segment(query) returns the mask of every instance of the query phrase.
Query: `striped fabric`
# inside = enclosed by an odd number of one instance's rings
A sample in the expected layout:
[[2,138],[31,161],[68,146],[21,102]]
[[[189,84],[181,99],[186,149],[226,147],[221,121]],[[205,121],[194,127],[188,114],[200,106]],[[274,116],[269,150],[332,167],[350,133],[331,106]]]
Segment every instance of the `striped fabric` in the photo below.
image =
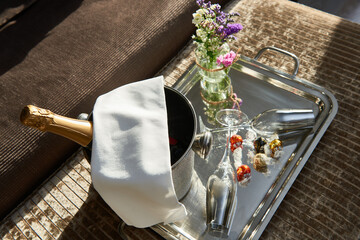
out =
[[[360,123],[359,118],[360,110],[360,25],[342,19],[287,0],[244,0],[233,2],[227,9],[241,13],[239,20],[245,27],[238,35],[239,39],[233,47],[240,48],[243,55],[254,57],[258,50],[266,46],[275,46],[296,54],[300,60],[300,68],[297,76],[323,86],[332,92],[338,100],[340,110],[279,207],[262,235],[260,239],[358,239],[360,235],[360,171],[359,167],[360,151]],[[52,239],[120,239],[117,229],[121,221],[101,199],[91,186],[90,167],[80,152],[67,162],[63,167],[3,222],[0,229],[1,237],[8,239]],[[157,74],[164,74],[168,85],[172,85],[184,72],[194,60],[193,52],[194,47],[191,43]],[[269,54],[260,59],[263,63],[291,72],[293,66],[290,60],[275,54]],[[137,229],[125,226],[125,232],[133,239],[162,239],[149,229]]]

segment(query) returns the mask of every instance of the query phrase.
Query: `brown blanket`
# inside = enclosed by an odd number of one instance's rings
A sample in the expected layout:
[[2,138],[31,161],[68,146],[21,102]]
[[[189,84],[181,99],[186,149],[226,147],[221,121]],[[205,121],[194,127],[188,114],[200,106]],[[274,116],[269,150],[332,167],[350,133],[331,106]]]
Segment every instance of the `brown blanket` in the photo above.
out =
[[[239,20],[246,28],[238,34],[239,38],[234,47],[242,47],[241,54],[254,58],[258,50],[266,46],[274,46],[290,51],[300,58],[300,68],[297,76],[323,86],[332,92],[338,100],[339,106],[338,113],[264,231],[260,239],[358,239],[360,235],[360,172],[359,168],[360,136],[359,110],[360,84],[360,25],[342,19],[286,0],[243,0],[230,6],[228,10],[241,12]],[[66,164],[60,172],[50,180],[22,206],[3,222],[0,231],[5,237],[16,236],[33,236],[76,239],[110,239],[119,238],[117,227],[121,221],[108,207],[91,187],[90,168],[87,162],[79,155]],[[193,61],[193,47],[191,43],[184,51],[158,74],[164,74],[169,85],[173,84]],[[291,71],[293,64],[281,56],[269,54],[268,58],[260,58],[264,63],[286,71]],[[134,239],[161,239],[149,229],[138,229],[126,227],[125,232]]]
[[[62,137],[34,130],[21,125],[19,118],[21,110],[25,105],[30,104],[49,109],[56,113],[70,117],[75,117],[82,112],[91,112],[96,99],[100,95],[124,84],[152,77],[180,51],[188,41],[195,28],[191,22],[191,15],[197,8],[194,0],[141,0],[134,2],[126,0],[37,0],[5,0],[0,3],[0,144],[0,221],[53,173],[80,147],[76,144]],[[10,16],[4,14],[12,9],[16,11]],[[230,0],[222,0],[223,3]]]

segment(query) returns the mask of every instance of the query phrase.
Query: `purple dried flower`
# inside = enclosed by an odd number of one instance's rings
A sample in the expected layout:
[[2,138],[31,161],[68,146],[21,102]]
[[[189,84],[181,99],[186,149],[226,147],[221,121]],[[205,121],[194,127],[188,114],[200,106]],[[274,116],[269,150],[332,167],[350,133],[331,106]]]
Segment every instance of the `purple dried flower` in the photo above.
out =
[[225,34],[226,32],[225,38],[233,34],[237,33],[244,28],[243,27],[241,24],[237,24],[237,23],[235,24],[228,24],[226,29],[225,30]]
[[[231,41],[238,39],[234,36],[232,35],[230,35],[226,37],[226,40]],[[224,40],[225,40],[225,39],[224,38]]]
[[199,7],[202,7],[203,3],[204,5],[204,0],[197,0],[196,2]]
[[221,35],[221,34],[225,33],[225,31],[224,26],[220,25],[217,29],[217,33]]
[[232,17],[236,16],[240,16],[240,14],[236,12],[232,13],[229,13],[229,16]]
[[225,25],[226,24],[226,20],[224,15],[219,15],[221,16],[216,17],[216,22],[217,22],[221,25]]
[[[193,37],[194,41],[197,43],[200,50],[205,56],[208,56],[211,61],[216,60],[216,56],[218,56],[222,50],[221,51],[221,47],[225,42],[229,42],[236,38],[232,35],[238,32],[243,28],[241,24],[234,24],[232,18],[240,15],[237,13],[226,13],[221,10],[221,6],[218,4],[213,4],[209,1],[205,3],[205,0],[195,0],[200,9],[196,11],[193,15],[193,24],[198,28],[195,35]],[[223,59],[223,65],[231,64],[229,58]]]
[[212,18],[216,16],[216,14],[213,10],[209,9],[208,9],[210,17],[212,17]]
[[214,4],[213,7],[214,5],[214,10],[216,13],[220,13],[221,11],[221,6],[218,4]]

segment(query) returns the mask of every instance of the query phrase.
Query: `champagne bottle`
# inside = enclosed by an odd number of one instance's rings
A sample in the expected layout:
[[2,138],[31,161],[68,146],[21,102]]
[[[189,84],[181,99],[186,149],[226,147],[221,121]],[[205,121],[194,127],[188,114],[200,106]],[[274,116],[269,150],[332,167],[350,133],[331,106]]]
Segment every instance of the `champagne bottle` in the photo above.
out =
[[[70,118],[56,114],[48,110],[31,105],[27,105],[22,109],[20,116],[20,120],[24,125],[46,132],[50,132],[67,138],[85,147],[87,158],[90,159],[92,141],[93,135],[93,122],[91,121]],[[204,132],[196,135],[191,147],[201,158],[206,158],[211,149],[212,139],[212,134],[209,132]],[[172,136],[169,132],[169,142],[172,162],[174,163],[183,156],[188,146],[188,143],[183,143],[179,140],[183,138],[182,136]],[[170,140],[170,139],[176,140],[176,143]]]
[[50,132],[62,136],[71,140],[81,145],[82,146],[91,148],[91,143],[93,135],[93,125],[91,121],[81,120],[66,117],[55,114],[49,110],[41,108],[31,105],[27,105],[22,111],[20,117],[20,121],[25,125],[40,130],[44,132]]

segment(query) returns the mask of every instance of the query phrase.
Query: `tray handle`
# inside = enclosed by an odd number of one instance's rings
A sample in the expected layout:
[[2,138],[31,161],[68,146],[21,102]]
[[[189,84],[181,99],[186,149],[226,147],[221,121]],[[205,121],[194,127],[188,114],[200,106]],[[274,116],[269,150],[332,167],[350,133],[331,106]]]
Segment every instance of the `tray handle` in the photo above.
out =
[[299,61],[298,57],[294,54],[282,49],[274,47],[265,47],[260,50],[254,58],[254,60],[258,60],[261,56],[266,50],[271,50],[276,51],[283,54],[288,56],[292,58],[293,59],[295,63],[294,68],[292,75],[295,77],[298,72],[299,66]]

